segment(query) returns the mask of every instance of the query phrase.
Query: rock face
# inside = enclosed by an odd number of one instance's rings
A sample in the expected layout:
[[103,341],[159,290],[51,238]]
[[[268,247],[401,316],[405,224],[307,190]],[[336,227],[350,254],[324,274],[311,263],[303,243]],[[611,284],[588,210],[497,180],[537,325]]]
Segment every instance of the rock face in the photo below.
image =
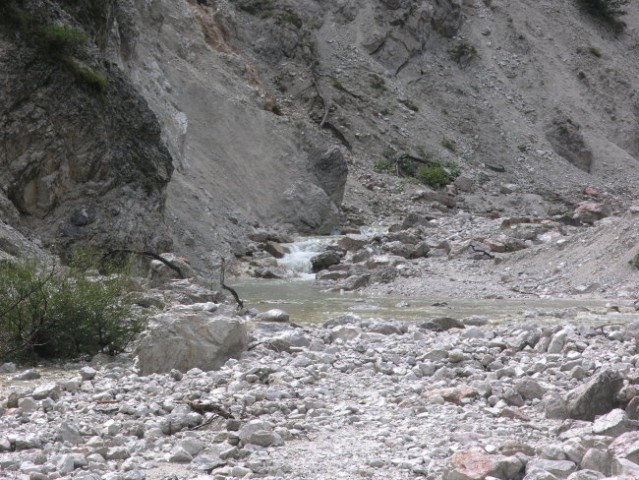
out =
[[343,199],[348,173],[348,167],[341,148],[334,147],[322,153],[317,153],[309,155],[309,160],[311,164],[311,171],[316,176],[317,182],[336,205],[341,205]]
[[[106,78],[106,86],[100,91],[84,77],[75,73],[61,58],[47,56],[40,50],[16,41],[14,36],[0,34],[0,68],[3,72],[0,82],[0,95],[5,106],[0,114],[0,128],[4,132],[3,163],[0,169],[0,182],[3,192],[19,213],[18,223],[26,230],[35,233],[49,243],[66,244],[91,238],[93,242],[132,248],[168,249],[172,244],[163,226],[165,189],[173,171],[172,158],[161,140],[160,125],[145,101],[114,65],[100,63],[80,50],[72,61]],[[54,8],[50,5],[39,10],[43,23],[54,22]]]
[[193,368],[204,370],[213,370],[219,368],[230,358],[236,358],[247,348],[248,338],[246,326],[240,319],[214,315],[204,311],[194,312],[164,313],[151,318],[147,331],[143,333],[135,351],[138,358],[138,365],[141,375],[166,372],[176,369],[185,372]]
[[546,137],[558,155],[560,155],[576,167],[587,172],[591,171],[593,160],[593,153],[586,144],[580,130],[580,126],[568,118],[561,117],[554,120],[547,130]]

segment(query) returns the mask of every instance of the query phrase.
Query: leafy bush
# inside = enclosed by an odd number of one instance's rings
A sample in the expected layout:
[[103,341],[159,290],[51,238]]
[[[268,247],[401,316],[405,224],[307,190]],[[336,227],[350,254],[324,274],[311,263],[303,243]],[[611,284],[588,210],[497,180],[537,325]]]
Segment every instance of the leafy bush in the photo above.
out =
[[25,40],[34,47],[42,59],[52,63],[66,65],[73,74],[81,81],[96,91],[103,92],[106,88],[108,82],[106,77],[83,63],[78,61],[75,56],[82,53],[89,37],[84,30],[67,25],[51,24],[44,23],[43,19],[27,11],[21,3],[15,0],[11,0],[5,3],[0,2],[0,25],[12,31],[19,31]]
[[436,189],[443,188],[451,182],[451,178],[449,175],[441,165],[437,164],[438,165],[424,165],[419,167],[416,174],[417,179],[421,181],[424,184]]
[[592,16],[601,20],[611,25],[616,31],[623,31],[626,25],[623,21],[619,20],[618,17],[626,14],[625,8],[630,2],[630,0],[578,0],[578,2],[583,9]]
[[78,78],[90,87],[100,92],[104,92],[108,85],[108,81],[105,76],[97,72],[92,68],[69,57],[66,61],[72,65],[70,65],[71,69],[77,78]]
[[41,45],[44,48],[55,54],[67,55],[78,51],[79,48],[85,45],[88,40],[88,36],[83,30],[66,25],[46,25],[37,28],[37,40]]
[[478,52],[474,46],[464,42],[459,43],[449,50],[449,58],[457,63],[459,66],[464,67],[468,66],[471,62],[473,60],[478,56]]
[[379,160],[375,162],[374,166],[374,170],[381,173],[394,173],[395,171],[395,163],[389,160],[385,159],[383,160]]
[[442,140],[441,145],[445,148],[452,152],[456,152],[456,144],[453,140],[446,137],[445,136]]
[[86,273],[73,268],[63,272],[55,267],[42,265],[32,262],[19,263],[3,262],[0,266],[0,361],[38,356],[46,358],[68,358],[83,354],[95,354],[99,352],[114,354],[122,351],[133,337],[143,327],[141,318],[133,317],[130,307],[123,299],[127,280],[125,275],[117,275],[95,278]]
[[386,91],[387,89],[384,78],[383,78],[376,74],[370,74],[370,83],[371,87],[375,89],[375,90]]

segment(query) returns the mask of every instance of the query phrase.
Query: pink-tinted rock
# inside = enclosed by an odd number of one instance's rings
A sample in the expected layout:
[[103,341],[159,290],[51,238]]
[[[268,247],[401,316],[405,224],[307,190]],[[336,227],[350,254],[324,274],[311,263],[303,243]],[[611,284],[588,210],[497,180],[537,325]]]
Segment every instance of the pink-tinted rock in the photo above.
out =
[[624,433],[618,437],[611,443],[609,448],[615,457],[625,458],[635,463],[639,463],[639,431],[635,431]]
[[448,469],[443,476],[443,480],[482,480],[489,476],[505,480],[509,480],[515,477],[521,471],[523,466],[520,460],[515,457],[508,457],[501,455],[490,455],[480,451],[457,452],[451,457]]

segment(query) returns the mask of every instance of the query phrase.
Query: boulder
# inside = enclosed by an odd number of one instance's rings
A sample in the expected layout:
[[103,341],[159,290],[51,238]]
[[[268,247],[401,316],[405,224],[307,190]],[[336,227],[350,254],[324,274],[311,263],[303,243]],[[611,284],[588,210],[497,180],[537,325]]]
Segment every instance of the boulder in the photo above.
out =
[[371,241],[363,235],[347,235],[339,240],[338,243],[339,247],[349,252],[355,252],[361,249]]
[[239,430],[238,435],[241,441],[245,444],[252,444],[264,447],[272,445],[280,445],[283,443],[281,438],[278,434],[273,432],[273,426],[268,422],[260,420],[251,420]]
[[272,309],[261,313],[256,316],[256,320],[260,321],[271,322],[288,322],[290,319],[289,315],[286,311],[279,309]]
[[404,219],[401,225],[402,229],[406,229],[418,226],[431,226],[430,221],[434,219],[434,217],[417,213],[415,212],[410,212]]
[[578,204],[578,205],[573,214],[573,218],[578,220],[583,223],[592,224],[596,221],[606,217],[610,215],[610,207],[603,203],[586,201]]
[[339,264],[341,260],[342,256],[338,253],[334,251],[328,251],[320,254],[311,258],[312,271],[315,273],[325,269],[333,265]]
[[340,284],[340,288],[346,291],[350,291],[367,286],[369,284],[371,277],[368,273],[363,275],[352,275],[347,278],[342,282]]
[[340,216],[338,208],[334,202],[322,188],[312,182],[297,181],[284,191],[277,211],[271,214],[277,217],[297,231],[303,233],[330,234],[340,223]]
[[526,473],[528,474],[537,471],[550,473],[559,479],[565,479],[578,468],[574,462],[566,460],[554,460],[535,458],[527,463],[526,468]]
[[159,256],[166,261],[165,262],[155,259],[151,260],[150,278],[152,285],[157,286],[165,284],[168,280],[179,278],[189,278],[194,276],[194,271],[188,261],[183,258],[179,257],[172,253],[163,253]]
[[607,475],[610,473],[611,456],[607,450],[596,448],[589,448],[584,455],[581,462],[581,467],[587,469],[597,471]]
[[592,470],[587,469],[583,469],[576,472],[574,472],[568,476],[567,480],[598,480],[602,479],[606,476],[600,472]]
[[610,444],[609,449],[615,457],[625,458],[635,463],[639,463],[639,431],[625,433],[619,436]]
[[625,411],[617,408],[604,415],[596,419],[593,426],[593,433],[607,436],[616,437],[628,432],[639,430],[639,421],[629,419]]
[[466,452],[457,452],[450,459],[448,468],[443,475],[443,480],[481,480],[490,476],[505,480],[515,478],[523,467],[521,462],[516,456],[508,457],[501,455],[492,455],[479,451],[468,451]]
[[274,242],[269,241],[264,244],[263,249],[265,251],[274,257],[279,259],[284,257],[289,252],[287,248],[279,244]]
[[580,131],[580,126],[567,117],[561,116],[554,119],[548,127],[546,131],[546,137],[549,142],[557,154],[565,159],[576,167],[589,173],[593,162],[593,154],[591,150],[587,145]]
[[603,370],[589,382],[569,392],[566,400],[568,417],[573,419],[593,421],[597,415],[602,415],[617,407],[617,394],[623,385],[623,379],[618,371],[610,370]]
[[628,479],[635,479],[639,478],[639,464],[630,461],[624,458],[617,458],[612,462],[611,469],[611,474],[616,475],[622,476],[619,478]]
[[138,360],[139,375],[168,372],[175,369],[185,372],[193,368],[199,368],[206,371],[218,369],[230,358],[237,358],[248,347],[248,336],[246,324],[239,318],[215,315],[207,311],[189,312],[164,312],[151,318],[148,328],[141,336],[135,349]]
[[323,152],[315,152],[309,156],[310,168],[311,172],[315,175],[317,183],[337,206],[341,205],[345,189],[348,172],[348,166],[342,151],[339,147],[333,147]]
[[465,325],[460,321],[454,318],[450,317],[442,317],[430,320],[419,325],[420,328],[435,331],[444,331],[449,330],[454,328],[459,329],[464,329]]

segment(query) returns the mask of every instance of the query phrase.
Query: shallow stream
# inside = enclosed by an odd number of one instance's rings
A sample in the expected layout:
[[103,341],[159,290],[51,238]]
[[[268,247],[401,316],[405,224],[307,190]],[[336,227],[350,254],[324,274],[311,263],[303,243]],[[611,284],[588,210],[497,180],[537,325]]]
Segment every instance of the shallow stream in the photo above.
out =
[[[303,237],[290,244],[284,244],[289,253],[277,262],[288,278],[275,280],[253,279],[233,284],[247,307],[263,311],[273,308],[279,308],[288,312],[294,323],[320,323],[344,314],[354,314],[364,318],[372,318],[388,320],[422,321],[445,316],[461,319],[475,315],[487,316],[491,321],[524,320],[529,319],[541,323],[557,323],[559,318],[577,318],[585,323],[597,325],[605,323],[623,323],[639,319],[639,312],[619,313],[610,308],[609,301],[594,299],[551,299],[529,298],[497,299],[441,298],[422,296],[408,297],[397,295],[372,296],[353,292],[332,291],[313,282],[315,276],[311,271],[311,258],[338,242],[339,236],[323,237]],[[379,228],[371,228],[363,235],[371,236],[383,230]]]
[[405,297],[392,295],[380,296],[372,296],[349,292],[342,293],[329,291],[310,280],[288,279],[284,280],[252,280],[234,285],[247,307],[263,311],[278,307],[288,312],[294,323],[320,323],[344,314],[354,314],[364,318],[373,318],[389,320],[420,321],[446,316],[461,319],[474,315],[485,315],[492,321],[500,321],[529,319],[542,323],[557,323],[557,319],[565,316],[576,317],[586,323],[598,324],[605,323],[622,323],[639,319],[639,314],[619,313],[609,310],[606,300],[550,299],[448,299],[421,297]]

